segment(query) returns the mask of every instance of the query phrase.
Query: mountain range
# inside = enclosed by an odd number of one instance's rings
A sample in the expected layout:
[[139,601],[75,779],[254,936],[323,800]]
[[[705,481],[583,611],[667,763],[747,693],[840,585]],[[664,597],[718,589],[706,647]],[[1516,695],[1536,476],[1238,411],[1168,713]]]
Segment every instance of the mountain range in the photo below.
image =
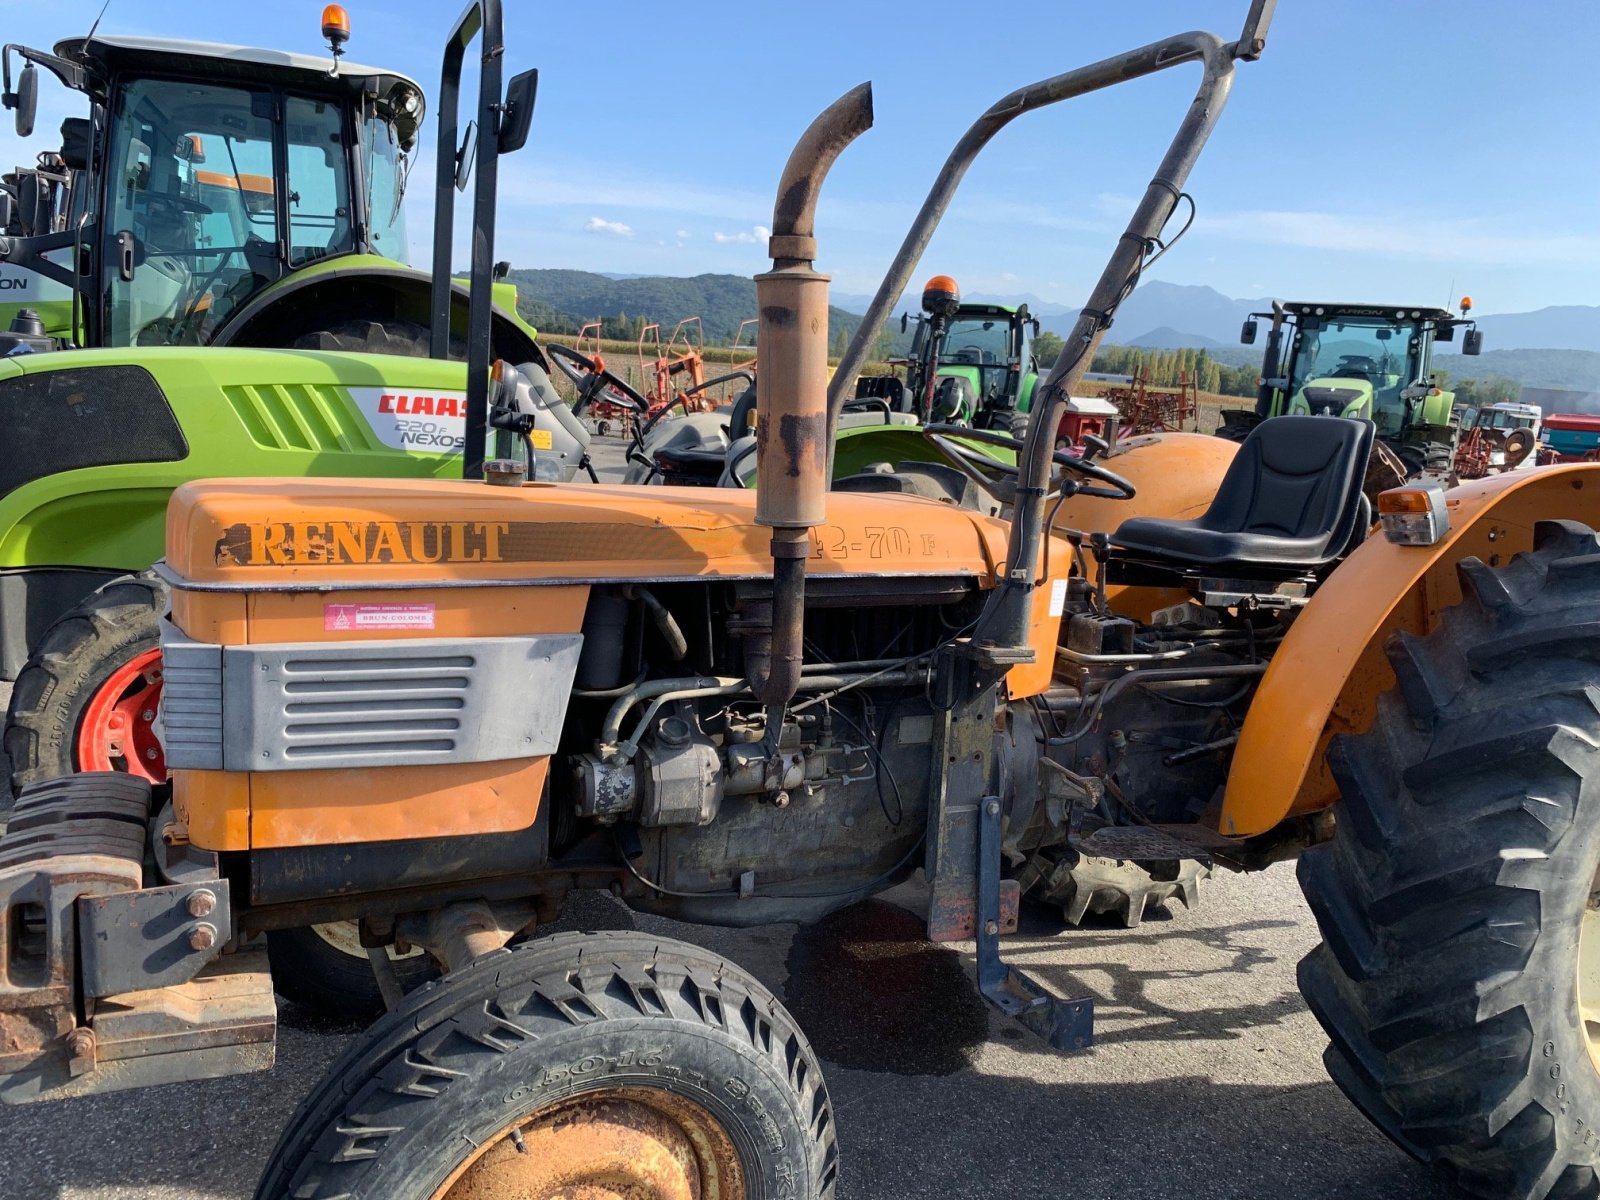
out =
[[[757,316],[756,289],[751,277],[711,273],[690,277],[612,275],[563,269],[516,269],[508,277],[518,288],[520,312],[537,327],[555,335],[575,333],[587,321],[604,320],[609,336],[622,336],[618,319],[658,321],[666,338],[679,320],[699,315],[707,343],[731,343],[743,321]],[[835,305],[830,308],[830,345],[840,334],[851,335],[861,322],[860,316]]]
[[[606,275],[574,270],[513,270],[524,315],[551,334],[571,333],[588,320],[647,317],[667,329],[684,316],[700,315],[708,342],[731,341],[741,321],[756,315],[754,283],[747,277],[719,274],[686,277]],[[1520,313],[1489,314],[1476,318],[1484,337],[1485,352],[1475,361],[1442,352],[1435,362],[1458,378],[1503,375],[1530,386],[1600,389],[1600,306],[1564,305]],[[1239,345],[1240,324],[1250,313],[1270,310],[1270,299],[1233,299],[1209,286],[1146,280],[1122,303],[1106,342],[1155,349],[1204,348],[1212,358],[1234,367],[1259,362],[1261,347]],[[971,294],[970,300],[1027,304],[1044,329],[1061,335],[1070,331],[1078,315],[1077,308],[1029,295]],[[871,296],[835,291],[830,310],[830,344],[854,332]],[[895,316],[917,305],[914,291],[892,309]],[[1413,302],[1417,297],[1379,298]]]
[[[1191,347],[1208,349],[1237,346],[1242,323],[1250,313],[1270,311],[1271,299],[1234,299],[1208,286],[1175,284],[1153,279],[1140,285],[1121,305],[1106,341],[1117,344],[1164,349]],[[1533,312],[1493,314],[1476,317],[1487,348],[1497,350],[1575,350],[1600,352],[1600,306],[1567,305],[1546,307]],[[1068,332],[1077,318],[1079,309],[1028,295],[1003,296],[975,294],[968,298],[984,302],[1025,303],[1044,329],[1060,334]],[[851,311],[863,311],[872,297],[858,294],[834,293],[832,302]],[[908,293],[894,312],[916,305],[916,295]],[[1417,297],[1379,297],[1380,301],[1416,303]]]

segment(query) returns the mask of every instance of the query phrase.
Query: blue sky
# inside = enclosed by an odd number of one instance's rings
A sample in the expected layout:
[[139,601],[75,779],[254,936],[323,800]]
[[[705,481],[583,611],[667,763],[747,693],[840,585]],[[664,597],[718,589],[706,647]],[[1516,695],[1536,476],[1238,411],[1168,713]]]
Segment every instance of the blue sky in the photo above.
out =
[[[1236,35],[1246,0],[1055,0],[1028,8],[980,3],[816,0],[802,7],[718,1],[580,6],[506,0],[510,70],[539,67],[542,88],[529,147],[503,166],[498,255],[522,266],[665,274],[759,271],[776,178],[793,140],[818,110],[863,78],[875,82],[877,126],[847,151],[827,183],[819,219],[821,262],[842,292],[871,292],[954,139],[988,104],[1016,86],[1190,27]],[[1188,185],[1200,205],[1196,228],[1151,276],[1212,286],[1234,297],[1319,296],[1432,303],[1469,291],[1483,313],[1600,302],[1600,160],[1591,50],[1600,32],[1600,5],[1531,0],[1524,3],[1281,0],[1267,55],[1241,67],[1227,112]],[[1022,118],[998,137],[968,177],[920,270],[954,273],[966,289],[1080,303],[1193,93],[1198,68],[1185,67]],[[188,0],[112,0],[103,30],[233,42],[318,53],[321,0],[196,5]],[[438,47],[457,0],[351,0],[351,59],[398,69],[437,89]],[[38,45],[87,31],[101,0],[6,3],[7,39]],[[0,163],[30,161],[78,98],[45,81],[38,134],[25,144],[0,127]],[[430,157],[417,164],[410,215],[416,259],[426,261]]]

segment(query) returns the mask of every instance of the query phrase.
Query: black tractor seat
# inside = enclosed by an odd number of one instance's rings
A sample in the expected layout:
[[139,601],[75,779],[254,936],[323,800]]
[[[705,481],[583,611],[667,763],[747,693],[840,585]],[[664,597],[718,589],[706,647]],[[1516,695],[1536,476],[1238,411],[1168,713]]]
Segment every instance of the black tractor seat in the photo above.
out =
[[1206,513],[1191,521],[1136,517],[1125,521],[1109,539],[1114,557],[1183,574],[1252,579],[1283,579],[1315,576],[1333,564],[1365,535],[1371,510],[1362,489],[1375,432],[1372,421],[1335,417],[1282,416],[1263,421],[1251,431],[1228,468]]

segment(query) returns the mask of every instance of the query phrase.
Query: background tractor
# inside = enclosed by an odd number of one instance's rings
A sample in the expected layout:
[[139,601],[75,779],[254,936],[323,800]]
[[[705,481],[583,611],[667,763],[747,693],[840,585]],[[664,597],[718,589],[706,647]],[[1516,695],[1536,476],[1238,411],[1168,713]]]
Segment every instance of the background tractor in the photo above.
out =
[[[0,363],[0,399],[8,415],[7,457],[0,465],[0,679],[17,680],[5,737],[17,784],[78,768],[131,770],[165,778],[151,726],[159,688],[155,621],[166,601],[158,585],[132,577],[161,557],[165,500],[185,479],[221,475],[456,476],[484,455],[481,444],[464,453],[470,393],[485,389],[445,359],[462,350],[470,295],[449,279],[455,187],[479,169],[474,237],[493,236],[494,183],[481,166],[524,141],[534,100],[534,75],[521,76],[503,100],[510,107],[499,142],[457,158],[459,66],[444,68],[452,112],[441,123],[434,277],[358,252],[378,237],[405,253],[400,201],[421,114],[421,89],[401,77],[341,62],[334,76],[323,61],[277,52],[92,36],[60,45],[55,56],[13,47],[30,62],[15,85],[19,128],[31,123],[36,60],[91,97],[97,119],[70,191],[81,209],[65,242],[49,231],[3,242],[14,274],[26,262],[39,280],[54,278],[50,246],[80,249],[72,300],[38,319],[39,335]],[[486,262],[480,302],[490,307],[492,348],[513,361],[543,361],[533,330],[495,307],[489,293],[505,291]],[[137,264],[132,278],[104,278],[95,232],[123,225]],[[170,255],[164,276],[148,252],[158,213],[171,215],[168,234],[192,245]],[[155,277],[185,281],[180,307],[152,308],[137,296]],[[243,347],[275,342],[317,350],[381,350],[425,357],[267,353]],[[145,147],[135,186],[109,183],[133,143]],[[121,346],[45,353],[71,338],[75,327],[93,345],[109,339]],[[224,176],[198,169],[202,142],[228,165]],[[296,251],[315,230],[331,239],[317,253]],[[150,147],[177,148],[172,159],[151,167]],[[246,268],[281,249],[288,256],[275,267]],[[322,132],[291,118],[304,109]]]
[[[1364,417],[1283,415],[1239,442],[1168,432],[1077,455],[1055,449],[1058,422],[1118,305],[1156,248],[1243,60],[1261,55],[1271,0],[1255,0],[1239,40],[1183,33],[1017,90],[983,113],[946,163],[830,384],[814,211],[828,167],[872,121],[866,85],[837,100],[800,138],[780,180],[760,305],[759,489],[527,486],[501,462],[476,481],[201,480],[173,493],[163,573],[173,596],[161,643],[172,686],[162,703],[171,786],[101,772],[27,788],[0,845],[0,1100],[17,1103],[258,1069],[270,1063],[275,1011],[258,932],[353,919],[394,1010],[351,1044],[289,1122],[257,1188],[261,1200],[463,1200],[466,1196],[833,1197],[841,1179],[834,1114],[816,1056],[783,1004],[746,972],[700,946],[632,933],[536,934],[572,889],[610,886],[631,905],[714,926],[809,920],[923,871],[929,937],[972,941],[981,994],[1062,1051],[1093,1045],[1093,999],[1056,997],[1005,959],[1002,940],[1024,889],[1056,899],[1068,853],[1164,867],[1199,860],[1248,871],[1294,855],[1325,941],[1301,963],[1301,987],[1330,1036],[1331,1076],[1395,1141],[1483,1197],[1571,1197],[1595,1190],[1600,1072],[1589,1050],[1600,920],[1600,709],[1592,614],[1600,589],[1600,470],[1582,465],[1385,491],[1374,512],[1362,488],[1376,428]],[[1047,378],[1026,440],[935,422],[922,431],[956,471],[1006,503],[1005,517],[829,476],[830,434],[879,329],[976,154],[1021,113],[1187,62],[1202,68],[1196,95]],[[480,433],[525,437],[524,462],[557,452],[565,409],[520,403],[536,374],[504,364]],[[405,995],[382,948],[420,949],[446,973]],[[1015,464],[965,454],[958,436],[1010,451]],[[469,340],[486,354],[489,312],[479,305]]]
[[972,424],[980,428],[1010,431],[1027,412],[1039,374],[1031,346],[1040,326],[1025,307],[963,301],[956,281],[948,275],[935,275],[923,287],[920,313],[901,315],[901,334],[914,325],[908,356],[890,363],[905,370],[903,376],[863,377],[857,384],[857,398],[882,397],[894,411],[915,413],[921,421]]
[[[933,421],[1021,432],[1038,374],[1031,344],[1039,326],[1024,306],[961,303],[957,282],[947,276],[933,276],[923,290],[921,314],[901,316],[902,333],[916,325],[908,356],[890,361],[902,373],[861,378],[833,429],[832,454],[835,478],[854,477],[871,465],[919,464],[922,474],[933,468],[947,477],[951,471],[943,454],[920,436],[921,425]],[[744,487],[755,485],[757,378],[753,362],[709,380],[698,379],[663,402],[655,392],[643,393],[607,371],[600,357],[553,346],[552,358],[575,386],[577,412],[607,414],[620,408],[633,415],[624,425],[630,436],[628,483]],[[698,398],[719,385],[742,381],[746,387],[725,411],[698,408]],[[908,470],[884,472],[879,484],[884,491],[921,487]],[[980,441],[967,448],[986,457],[997,452]],[[1096,431],[1106,427],[1103,417],[1093,423]],[[934,489],[949,487],[948,478]]]
[[[502,92],[499,52],[480,80],[475,143],[458,145],[463,41],[477,29],[455,30],[444,57],[433,281],[422,275],[422,314],[440,314],[415,348],[433,357],[209,346],[145,346],[13,355],[0,359],[0,400],[8,419],[7,455],[0,465],[0,679],[14,679],[3,741],[13,774],[3,791],[77,771],[117,771],[161,786],[168,776],[158,720],[166,682],[158,625],[169,604],[165,584],[147,570],[162,555],[166,502],[180,484],[204,476],[479,477],[492,439],[467,429],[484,427],[491,344],[541,373],[545,359],[530,330],[497,311],[492,253],[498,157],[522,147],[532,114],[536,73],[520,74]],[[352,927],[324,925],[277,934],[284,989],[327,1008],[366,1013],[380,997]],[[449,281],[456,183],[476,174],[471,294]],[[452,334],[458,310],[462,327],[474,311],[490,331],[467,366],[448,360],[465,342]],[[496,49],[504,46],[497,8],[486,40]],[[566,438],[568,476],[582,457],[581,445]],[[369,323],[379,340],[388,336],[382,323]]]
[[[283,51],[156,38],[98,34],[64,40],[51,53],[13,44],[4,47],[4,106],[14,111],[18,136],[32,135],[41,69],[87,99],[89,114],[64,121],[61,144],[8,175],[0,193],[0,325],[33,334],[32,312],[46,337],[61,345],[116,348],[179,345],[336,349],[425,356],[432,322],[429,275],[411,268],[403,202],[425,109],[422,86],[397,72],[355,64],[341,57],[351,24],[336,4],[323,13],[323,32],[336,56],[331,59]],[[496,289],[495,344],[515,362],[532,331],[515,316],[515,291],[506,283]],[[466,329],[465,287],[455,290],[450,321],[458,339]]]
[[1303,302],[1274,304],[1272,312],[1252,314],[1244,323],[1240,341],[1254,344],[1261,319],[1270,320],[1255,410],[1225,410],[1219,436],[1241,441],[1261,420],[1286,415],[1332,415],[1373,420],[1380,444],[1397,454],[1407,478],[1450,479],[1455,453],[1454,394],[1435,385],[1430,370],[1434,343],[1453,341],[1457,328],[1464,328],[1462,353],[1473,356],[1481,352],[1481,334],[1465,315],[1472,303],[1463,298],[1461,318],[1447,309]]
[[1454,417],[1458,432],[1455,461],[1455,474],[1458,479],[1471,479],[1506,470],[1529,469],[1538,465],[1538,451],[1542,438],[1542,410],[1536,405],[1513,402],[1498,402],[1481,407],[1457,406]]

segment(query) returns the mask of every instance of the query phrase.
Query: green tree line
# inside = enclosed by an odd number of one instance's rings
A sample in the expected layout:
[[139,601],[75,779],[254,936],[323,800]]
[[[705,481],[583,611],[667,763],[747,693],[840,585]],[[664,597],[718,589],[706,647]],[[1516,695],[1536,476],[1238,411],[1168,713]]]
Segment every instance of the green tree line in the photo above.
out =
[[[1201,392],[1239,396],[1254,396],[1259,371],[1255,364],[1235,367],[1212,358],[1205,349],[1187,348],[1164,349],[1113,345],[1104,345],[1098,351],[1090,369],[1095,372],[1133,376],[1148,371],[1148,380],[1153,386],[1174,387],[1187,376]],[[1059,354],[1063,343],[1059,336],[1048,331],[1040,334],[1034,341],[1034,353],[1043,370],[1047,371]]]

